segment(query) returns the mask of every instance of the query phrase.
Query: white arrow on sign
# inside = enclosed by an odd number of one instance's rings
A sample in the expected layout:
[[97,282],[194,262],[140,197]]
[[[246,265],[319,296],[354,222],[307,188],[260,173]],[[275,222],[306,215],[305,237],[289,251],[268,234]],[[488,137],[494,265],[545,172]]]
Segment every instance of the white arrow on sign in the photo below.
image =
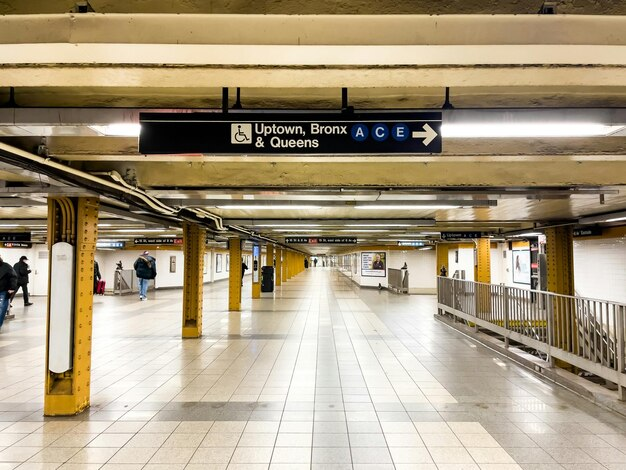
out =
[[427,123],[423,125],[423,132],[417,131],[412,131],[412,138],[416,139],[423,138],[423,145],[428,146],[438,135]]

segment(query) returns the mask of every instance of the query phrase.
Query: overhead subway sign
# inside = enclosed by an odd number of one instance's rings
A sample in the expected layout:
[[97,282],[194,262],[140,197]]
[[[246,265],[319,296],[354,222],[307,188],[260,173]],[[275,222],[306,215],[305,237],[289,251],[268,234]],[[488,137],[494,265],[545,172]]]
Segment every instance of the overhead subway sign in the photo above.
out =
[[139,152],[145,154],[237,154],[241,155],[268,154],[425,154],[441,152],[442,142],[440,133],[442,116],[441,112],[419,112],[403,113],[389,112],[385,113],[228,113],[144,113],[140,115],[141,131],[139,141]]

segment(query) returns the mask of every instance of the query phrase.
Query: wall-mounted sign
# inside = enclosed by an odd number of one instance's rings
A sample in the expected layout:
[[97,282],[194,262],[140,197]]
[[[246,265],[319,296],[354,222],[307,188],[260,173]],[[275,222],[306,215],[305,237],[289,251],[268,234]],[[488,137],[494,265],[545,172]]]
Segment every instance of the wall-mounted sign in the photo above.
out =
[[425,245],[425,242],[417,241],[399,241],[398,244],[398,246],[409,247],[421,247]]
[[5,242],[1,245],[5,248],[30,248],[32,247],[32,243],[28,242]]
[[573,237],[578,237],[597,236],[601,236],[602,234],[602,228],[600,227],[591,227],[587,228],[573,229]]
[[441,240],[466,239],[474,239],[481,238],[484,234],[481,232],[441,232]]
[[416,154],[441,153],[442,143],[441,130],[442,112],[418,112],[354,113],[348,114],[323,112],[297,113],[140,113],[141,131],[139,141],[139,152],[143,154],[235,154],[239,155],[276,154]]
[[361,275],[365,277],[386,277],[386,252],[361,252]]
[[514,250],[512,252],[513,274],[513,282],[520,284],[531,284],[531,254],[530,250]]
[[98,241],[96,245],[96,248],[110,248],[121,249],[125,247],[125,242],[123,241]]
[[29,242],[31,239],[31,232],[8,232],[6,233],[0,233],[0,242]]
[[137,238],[133,240],[135,245],[183,245],[183,238]]
[[284,241],[288,244],[357,244],[357,237],[286,237]]

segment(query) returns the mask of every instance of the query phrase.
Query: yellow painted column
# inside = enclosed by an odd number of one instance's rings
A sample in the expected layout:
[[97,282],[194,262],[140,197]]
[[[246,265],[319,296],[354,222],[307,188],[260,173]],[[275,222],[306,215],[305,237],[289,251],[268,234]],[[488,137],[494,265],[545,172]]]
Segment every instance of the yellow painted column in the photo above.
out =
[[274,247],[271,243],[266,246],[266,266],[274,266]]
[[491,283],[491,272],[490,257],[491,253],[490,249],[491,243],[489,238],[482,238],[477,240],[477,261],[475,282]]
[[280,247],[276,251],[276,259],[275,276],[275,280],[276,286],[280,286],[282,283],[282,268],[283,264],[282,261],[283,251]]
[[261,290],[261,279],[260,272],[261,256],[260,245],[253,245],[252,266],[252,298],[256,299],[260,298]]
[[237,238],[229,238],[229,245],[230,266],[229,277],[229,311],[239,311],[241,308],[242,280],[242,260],[241,239]]
[[[546,242],[547,282],[547,288],[549,292],[570,296],[575,295],[574,286],[573,241],[573,233],[571,227],[556,227],[545,230]],[[552,332],[552,345],[570,352],[576,352],[578,348],[578,336],[572,331],[576,329],[576,307],[566,298],[557,298],[553,305]],[[556,361],[559,366],[566,367],[561,361]]]
[[449,244],[438,243],[436,246],[436,256],[437,260],[436,267],[436,275],[440,275],[441,269],[443,267],[445,267],[446,275],[451,277],[451,273],[449,271]]
[[[90,382],[94,272],[94,254],[96,245],[99,202],[98,198],[61,198],[48,198],[48,227],[49,267],[46,344],[44,406],[44,416],[68,416],[77,414],[90,406]],[[69,270],[73,279],[63,279],[63,283],[54,282],[53,276],[66,275],[65,270]],[[60,306],[68,296],[74,299],[70,308]],[[74,261],[67,264],[68,257]],[[66,318],[64,312],[69,314]]]
[[545,230],[546,242],[547,276],[547,287],[549,292],[566,295],[574,296],[573,234],[570,227],[556,227]]
[[292,275],[291,266],[291,262],[292,252],[290,251],[285,252],[284,268],[285,266],[284,277],[285,281],[290,279]]
[[[477,252],[476,258],[477,262],[475,269],[475,281],[481,283],[490,284],[491,280],[490,259],[490,252],[491,244],[490,239],[486,238],[477,239],[477,244],[476,248]],[[486,319],[490,319],[491,305],[491,293],[489,285],[476,285],[476,311],[479,317]]]
[[204,254],[206,243],[206,230],[196,224],[188,223],[183,223],[183,248],[185,260],[184,264],[183,307],[183,311],[182,338],[199,338],[202,334],[203,289],[203,276]]

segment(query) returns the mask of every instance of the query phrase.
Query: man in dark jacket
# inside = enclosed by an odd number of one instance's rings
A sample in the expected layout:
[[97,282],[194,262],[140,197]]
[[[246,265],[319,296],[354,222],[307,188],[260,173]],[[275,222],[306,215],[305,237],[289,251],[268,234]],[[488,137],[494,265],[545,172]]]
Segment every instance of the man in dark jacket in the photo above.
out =
[[157,273],[156,270],[156,259],[150,256],[148,251],[144,251],[142,255],[135,261],[134,266],[139,283],[139,299],[144,301],[147,300],[147,292],[149,280],[155,278]]
[[17,275],[11,265],[3,261],[0,256],[0,329],[4,321],[8,308],[11,296],[13,295],[17,288]]
[[29,276],[31,270],[26,262],[29,259],[25,256],[21,256],[18,263],[13,266],[13,268],[17,276],[17,286],[16,293],[21,286],[23,293],[24,306],[28,306],[33,305],[29,300],[29,294],[28,290]]

